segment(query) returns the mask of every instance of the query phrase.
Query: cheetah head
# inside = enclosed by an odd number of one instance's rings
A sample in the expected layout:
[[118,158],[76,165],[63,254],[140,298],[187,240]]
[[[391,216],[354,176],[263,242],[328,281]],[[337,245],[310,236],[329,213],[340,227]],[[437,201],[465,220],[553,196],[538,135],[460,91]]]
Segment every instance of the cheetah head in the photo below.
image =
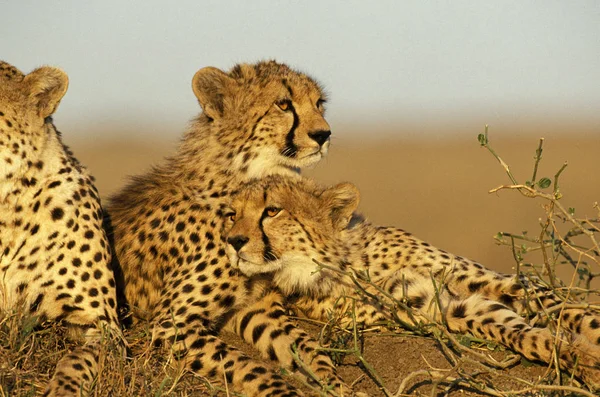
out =
[[330,127],[324,117],[325,94],[316,81],[306,75],[274,61],[236,65],[230,72],[225,72],[213,67],[207,67],[200,70],[195,74],[192,83],[193,90],[203,110],[200,120],[209,125],[212,134],[223,147],[227,148],[235,171],[245,173],[250,177],[260,177],[272,173],[282,173],[281,169],[296,170],[314,165],[326,155],[330,144]]
[[0,61],[0,182],[19,178],[28,168],[37,166],[42,151],[49,134],[46,124],[51,122],[50,116],[55,112],[61,99],[67,91],[68,81],[67,75],[61,70],[53,67],[41,67],[26,75],[8,63]]
[[359,193],[356,187],[349,183],[344,183],[328,188],[324,188],[307,179],[272,176],[244,185],[233,199],[230,210],[224,214],[228,216],[227,253],[233,265],[246,275],[251,276],[255,274],[273,272],[276,284],[287,292],[310,291],[315,283],[322,281],[325,274],[313,260],[314,259],[327,266],[336,267],[345,255],[344,233],[348,227],[359,201]]

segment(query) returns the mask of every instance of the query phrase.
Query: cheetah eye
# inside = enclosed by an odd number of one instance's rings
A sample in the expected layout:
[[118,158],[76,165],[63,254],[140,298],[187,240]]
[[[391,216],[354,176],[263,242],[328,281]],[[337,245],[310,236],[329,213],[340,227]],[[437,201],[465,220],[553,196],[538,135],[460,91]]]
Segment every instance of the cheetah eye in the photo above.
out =
[[265,214],[270,217],[274,217],[281,212],[281,209],[276,207],[270,206],[272,207],[267,207],[265,210]]
[[232,211],[225,214],[225,217],[232,222],[235,222],[236,218],[236,213]]
[[286,111],[290,109],[291,105],[291,101],[288,99],[284,99],[276,102],[276,104],[281,110]]
[[318,109],[322,110],[326,101],[326,100],[321,98],[316,101],[316,105],[317,109]]

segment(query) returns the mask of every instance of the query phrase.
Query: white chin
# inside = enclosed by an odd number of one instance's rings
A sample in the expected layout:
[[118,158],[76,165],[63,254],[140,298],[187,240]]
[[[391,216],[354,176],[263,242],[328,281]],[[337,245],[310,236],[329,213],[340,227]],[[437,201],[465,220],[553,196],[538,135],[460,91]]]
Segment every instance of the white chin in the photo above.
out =
[[287,158],[283,161],[283,165],[294,168],[302,169],[314,166],[322,160],[325,155],[322,151],[320,151],[298,158],[292,158],[294,159]]
[[268,273],[273,272],[280,269],[281,265],[280,261],[269,262],[262,264],[257,264],[250,262],[244,260],[240,258],[237,263],[237,266],[242,273],[247,276],[252,276],[257,274]]

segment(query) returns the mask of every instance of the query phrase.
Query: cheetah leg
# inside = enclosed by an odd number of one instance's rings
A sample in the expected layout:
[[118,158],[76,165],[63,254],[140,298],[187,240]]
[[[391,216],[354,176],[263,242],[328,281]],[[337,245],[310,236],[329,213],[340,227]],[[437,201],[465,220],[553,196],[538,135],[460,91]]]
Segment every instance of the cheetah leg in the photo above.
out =
[[115,315],[110,323],[101,322],[87,329],[82,333],[82,328],[87,328],[83,325],[70,324],[67,335],[69,339],[77,340],[82,343],[71,352],[61,358],[57,364],[54,374],[46,388],[44,396],[88,396],[99,370],[99,353],[102,344],[114,340],[121,353],[125,356],[126,348],[126,342],[118,326],[114,321]]
[[[465,298],[475,293],[482,295],[487,298],[506,305],[522,316],[529,316],[545,312],[551,308],[557,309],[565,302],[550,289],[538,280],[520,276],[510,276],[487,269],[476,263],[466,262],[460,265],[444,278],[444,282],[450,291],[457,293],[460,297]],[[560,323],[568,330],[584,336],[591,344],[600,345],[600,313],[583,309],[563,309]],[[559,317],[560,311],[554,311],[555,316]]]
[[[340,395],[348,394],[351,389],[339,377],[330,358],[325,352],[319,351],[319,344],[306,333],[291,322],[285,313],[282,296],[278,293],[273,292],[268,294],[256,303],[239,312],[231,320],[228,326],[230,328],[247,342],[255,346],[261,353],[263,357],[278,361],[283,367],[294,370],[299,369],[303,374],[308,375],[305,370],[297,365],[293,357],[294,345],[300,359],[318,379],[329,386]],[[307,376],[310,383],[314,381],[311,377]]]
[[241,392],[249,397],[275,395],[302,396],[303,394],[287,383],[277,374],[258,361],[254,360],[235,348],[228,345],[223,341],[208,332],[199,316],[189,316],[185,320],[167,314],[157,319],[157,325],[154,329],[153,336],[153,347],[168,346],[186,369],[202,376],[221,382],[225,379],[231,389],[237,392]]
[[91,343],[84,346],[78,347],[62,358],[58,363],[51,381],[49,382],[43,395],[48,397],[85,396],[89,394],[91,388],[92,382],[96,377],[98,369],[98,350],[95,343]]
[[581,336],[575,335],[572,339],[568,339],[569,333],[555,337],[548,327],[540,328],[532,327],[513,311],[503,304],[490,300],[480,295],[476,294],[464,300],[451,299],[444,309],[449,329],[454,332],[468,332],[479,337],[499,342],[530,359],[551,363],[553,358],[555,345],[559,364],[562,368],[573,372],[580,377],[590,386],[596,388],[600,387],[600,347],[592,344]]
[[[465,299],[457,298],[439,285],[437,294],[432,282],[406,270],[402,277],[404,284],[392,278],[383,284],[383,289],[387,292],[414,309],[411,316],[406,310],[400,310],[395,313],[402,320],[408,323],[413,323],[422,319],[440,321],[446,320],[450,332],[470,333],[478,337],[499,342],[530,359],[551,363],[556,342],[559,365],[564,369],[573,371],[592,387],[600,387],[600,346],[592,344],[586,339],[576,334],[569,340],[565,335],[558,338],[547,328],[533,328],[516,312],[502,303],[488,298],[478,293],[473,293]],[[367,305],[373,307],[373,301]]]

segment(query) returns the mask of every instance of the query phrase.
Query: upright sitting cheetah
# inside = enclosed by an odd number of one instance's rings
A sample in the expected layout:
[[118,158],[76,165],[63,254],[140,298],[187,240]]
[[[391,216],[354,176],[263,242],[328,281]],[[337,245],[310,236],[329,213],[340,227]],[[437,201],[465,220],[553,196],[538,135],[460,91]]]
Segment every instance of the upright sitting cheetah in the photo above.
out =
[[[320,187],[310,180],[273,176],[247,185],[235,196],[231,208],[223,214],[231,219],[227,241],[232,266],[249,276],[271,273],[273,281],[288,297],[298,296],[297,305],[308,317],[326,320],[329,310],[347,311],[350,307],[339,297],[348,296],[356,298],[355,314],[358,322],[373,323],[396,317],[407,323],[445,321],[451,331],[471,334],[500,342],[530,359],[552,362],[555,335],[546,327],[532,327],[522,317],[529,309],[537,312],[561,303],[551,291],[538,282],[494,272],[477,263],[436,248],[400,229],[374,226],[353,214],[359,201],[358,190],[352,184],[342,184],[329,188]],[[563,328],[559,335],[558,361],[564,369],[572,370],[592,387],[600,387],[600,316],[578,309],[564,309],[562,317]],[[372,284],[367,284],[368,294],[358,294],[350,274],[367,274]],[[407,305],[382,305],[381,302],[391,302],[384,295],[390,296]]]
[[[300,394],[274,373],[218,339],[217,333],[226,326],[257,348],[265,358],[277,360],[286,368],[296,368],[291,347],[296,345],[302,358],[316,374],[338,388],[341,383],[328,356],[315,350],[317,344],[288,320],[283,310],[281,296],[261,280],[250,280],[231,267],[225,252],[222,211],[239,184],[246,180],[272,174],[297,176],[297,170],[316,163],[328,152],[330,129],[324,118],[324,94],[314,80],[281,64],[271,61],[235,66],[229,73],[210,67],[199,70],[193,78],[192,88],[203,110],[184,137],[176,154],[145,175],[134,177],[128,186],[110,200],[109,206],[116,256],[121,266],[126,298],[134,317],[154,321],[153,342],[155,347],[168,345],[188,370],[219,380],[226,380],[234,390],[253,395]],[[265,250],[264,255],[269,259],[272,254]]]
[[67,90],[68,79],[64,71],[51,67],[41,67],[26,75],[7,63],[0,61],[0,310],[6,312],[15,310],[38,318],[39,322],[60,321],[69,326],[72,336],[82,337],[86,343],[60,360],[45,395],[52,396],[79,396],[88,390],[97,372],[97,354],[94,348],[105,328],[111,329],[118,335],[115,282],[110,265],[110,251],[102,225],[103,214],[98,195],[91,178],[61,140],[60,133],[55,129],[51,117]]

